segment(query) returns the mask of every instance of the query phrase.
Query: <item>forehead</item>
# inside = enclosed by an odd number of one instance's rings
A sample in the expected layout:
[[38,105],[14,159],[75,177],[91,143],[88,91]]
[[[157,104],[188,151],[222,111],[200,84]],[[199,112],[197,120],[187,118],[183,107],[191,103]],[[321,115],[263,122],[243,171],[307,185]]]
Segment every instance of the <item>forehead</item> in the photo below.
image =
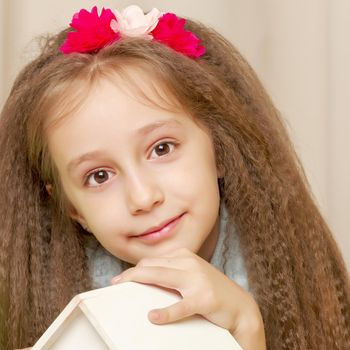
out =
[[[184,117],[186,113],[180,113],[177,111],[167,110],[163,105],[164,101],[152,96],[152,101],[148,100],[149,96],[145,97],[133,94],[129,90],[123,83],[117,84],[113,81],[105,79],[100,79],[89,91],[85,98],[75,112],[70,115],[55,128],[56,130],[64,126],[65,129],[73,129],[77,130],[81,124],[81,132],[87,132],[88,130],[92,133],[97,132],[113,133],[114,129],[120,132],[134,130],[155,122],[160,122],[175,118],[176,120],[180,116]],[[106,127],[111,129],[105,131]]]
[[53,129],[48,140],[48,144],[50,152],[59,169],[65,169],[64,173],[68,173],[79,164],[84,161],[92,161],[96,159],[112,159],[118,152],[120,159],[124,159],[131,154],[136,154],[153,138],[162,136],[184,138],[189,136],[193,140],[196,134],[201,134],[199,125],[190,118],[188,114],[169,111],[165,111],[157,106],[140,103],[137,98],[124,92],[112,81],[102,79],[91,89],[89,94],[78,110]]
[[171,91],[169,82],[152,73],[143,67],[135,66],[123,66],[116,70],[110,69],[100,72],[92,77],[77,77],[64,86],[56,95],[51,97],[52,102],[44,122],[44,134],[49,135],[56,126],[58,126],[68,118],[73,115],[84,105],[94,92],[98,91],[99,86],[104,83],[108,83],[116,87],[119,91],[144,105],[171,112],[184,112],[183,108],[180,103]]

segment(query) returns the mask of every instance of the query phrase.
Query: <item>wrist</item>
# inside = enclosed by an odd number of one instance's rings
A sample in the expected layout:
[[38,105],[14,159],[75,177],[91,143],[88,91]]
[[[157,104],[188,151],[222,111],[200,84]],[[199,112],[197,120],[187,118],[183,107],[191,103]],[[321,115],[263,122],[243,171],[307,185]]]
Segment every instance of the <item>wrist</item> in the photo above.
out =
[[266,346],[265,333],[263,320],[260,311],[259,307],[253,298],[250,295],[250,299],[245,305],[235,324],[236,325],[229,330],[232,335],[244,350],[265,350]]

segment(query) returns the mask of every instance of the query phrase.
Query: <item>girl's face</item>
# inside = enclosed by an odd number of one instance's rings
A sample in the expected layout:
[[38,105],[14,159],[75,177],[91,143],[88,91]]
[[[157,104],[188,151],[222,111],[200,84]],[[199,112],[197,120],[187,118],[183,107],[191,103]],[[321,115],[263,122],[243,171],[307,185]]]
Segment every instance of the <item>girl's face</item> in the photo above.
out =
[[[64,190],[72,206],[71,217],[90,229],[93,234],[108,251],[122,260],[135,264],[143,257],[162,255],[179,248],[187,248],[209,260],[216,244],[218,229],[219,193],[214,150],[210,136],[183,112],[171,112],[152,106],[148,106],[116,86],[124,83],[118,79],[118,85],[108,80],[101,80],[93,87],[86,99],[78,110],[56,126],[49,135],[49,150],[58,169]],[[148,230],[159,230],[152,234],[144,234]]]

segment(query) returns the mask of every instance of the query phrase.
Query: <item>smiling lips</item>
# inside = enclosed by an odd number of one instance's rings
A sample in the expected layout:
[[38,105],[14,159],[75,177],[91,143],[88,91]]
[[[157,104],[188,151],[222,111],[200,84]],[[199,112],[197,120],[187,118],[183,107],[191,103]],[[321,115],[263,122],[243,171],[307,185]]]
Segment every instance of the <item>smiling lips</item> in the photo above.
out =
[[167,220],[160,224],[159,226],[153,227],[138,235],[131,236],[131,238],[139,239],[145,241],[147,241],[151,243],[155,243],[169,236],[174,230],[177,225],[180,221],[184,214],[175,217]]

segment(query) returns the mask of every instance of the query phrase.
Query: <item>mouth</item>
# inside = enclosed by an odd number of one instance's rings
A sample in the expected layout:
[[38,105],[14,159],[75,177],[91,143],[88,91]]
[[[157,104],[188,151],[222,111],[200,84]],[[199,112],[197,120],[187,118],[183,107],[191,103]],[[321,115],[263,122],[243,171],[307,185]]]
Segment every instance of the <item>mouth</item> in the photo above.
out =
[[144,241],[151,243],[154,243],[159,241],[171,235],[180,222],[185,213],[167,220],[162,223],[158,226],[152,227],[149,229],[137,235],[133,235],[129,237],[132,238]]

